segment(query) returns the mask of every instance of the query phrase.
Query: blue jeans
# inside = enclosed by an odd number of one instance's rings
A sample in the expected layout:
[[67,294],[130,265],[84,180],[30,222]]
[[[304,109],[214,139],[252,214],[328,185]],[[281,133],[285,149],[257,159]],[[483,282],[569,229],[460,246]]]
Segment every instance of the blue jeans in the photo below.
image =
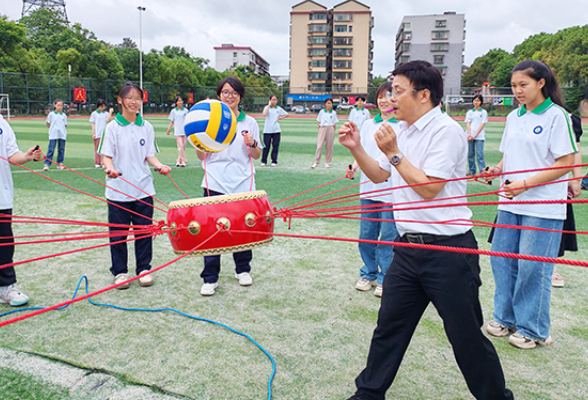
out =
[[53,160],[54,152],[57,144],[58,150],[57,159],[57,163],[62,164],[64,160],[65,147],[65,143],[66,143],[65,139],[53,139],[49,140],[49,144],[45,162],[43,163],[46,165],[50,165],[53,163],[49,160]]
[[475,158],[477,158],[477,161],[479,172],[483,171],[486,167],[484,155],[484,140],[473,140],[468,142],[469,149],[468,154],[469,174],[475,174],[476,172]]
[[[495,311],[493,316],[497,322],[509,328],[516,328],[519,333],[534,340],[546,339],[549,335],[550,321],[551,279],[553,271],[553,263],[548,263],[499,257],[491,257],[491,263],[496,286],[494,300]],[[561,239],[561,233],[548,232],[502,228],[496,228],[492,242],[492,251],[513,253],[547,257],[557,257]],[[497,224],[533,227],[555,230],[561,230],[563,226],[563,220],[548,219],[515,214],[504,211],[498,211]]]
[[[391,263],[393,258],[394,253],[392,245],[365,243],[359,242],[359,249],[364,265],[360,270],[360,277],[370,280],[377,280],[377,284],[381,285]],[[360,220],[360,239],[369,240],[377,240],[389,242],[393,242],[398,235],[395,222],[378,221],[383,219],[390,220],[394,219],[393,211],[374,211],[376,212],[364,213],[365,218],[378,219],[374,221],[368,220]],[[388,209],[392,208],[392,205],[377,207],[370,206],[384,203],[367,199],[361,199],[362,210],[377,210],[381,208]]]

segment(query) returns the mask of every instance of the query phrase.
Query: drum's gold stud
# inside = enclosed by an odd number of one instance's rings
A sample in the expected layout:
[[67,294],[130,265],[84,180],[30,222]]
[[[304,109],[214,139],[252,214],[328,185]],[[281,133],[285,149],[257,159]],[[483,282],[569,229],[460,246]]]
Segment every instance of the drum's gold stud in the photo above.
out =
[[188,225],[188,230],[192,235],[196,235],[200,233],[201,229],[201,227],[199,223],[195,221],[191,221]]
[[175,236],[177,233],[177,224],[174,222],[173,221],[170,225],[170,230],[172,230],[171,234],[173,235],[171,236]]
[[218,230],[222,229],[229,230],[231,226],[230,220],[229,219],[225,217],[222,217],[217,220],[216,225]]
[[271,216],[271,212],[268,210],[266,213],[266,220],[268,224],[271,224],[272,219]]
[[252,227],[256,225],[256,217],[254,213],[247,213],[245,216],[245,223],[248,227]]

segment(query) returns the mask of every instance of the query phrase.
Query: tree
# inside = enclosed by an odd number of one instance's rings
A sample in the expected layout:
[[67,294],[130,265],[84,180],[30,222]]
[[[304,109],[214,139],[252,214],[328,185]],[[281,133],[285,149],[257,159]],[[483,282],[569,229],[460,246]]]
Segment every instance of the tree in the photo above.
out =
[[[501,49],[493,49],[484,55],[484,56],[476,58],[470,67],[462,76],[462,87],[481,87],[485,82],[489,82],[494,86],[497,86],[492,82],[490,82],[490,74],[496,69],[499,64],[504,58],[509,56],[509,53]],[[508,85],[510,87],[510,81]]]

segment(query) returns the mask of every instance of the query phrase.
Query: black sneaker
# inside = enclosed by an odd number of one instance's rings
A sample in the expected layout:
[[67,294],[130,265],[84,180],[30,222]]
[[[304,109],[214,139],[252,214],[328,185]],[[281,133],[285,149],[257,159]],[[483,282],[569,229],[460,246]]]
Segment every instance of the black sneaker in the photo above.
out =
[[581,186],[581,190],[588,190],[588,184],[584,183],[582,183]]

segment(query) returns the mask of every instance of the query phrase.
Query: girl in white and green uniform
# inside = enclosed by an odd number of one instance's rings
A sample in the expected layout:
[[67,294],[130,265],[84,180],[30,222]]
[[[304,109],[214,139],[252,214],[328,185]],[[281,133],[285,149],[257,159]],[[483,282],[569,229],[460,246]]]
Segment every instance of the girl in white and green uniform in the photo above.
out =
[[170,113],[169,118],[170,122],[165,135],[169,135],[172,125],[174,126],[174,135],[177,143],[178,157],[176,163],[176,167],[186,167],[187,163],[186,152],[186,148],[187,138],[184,132],[184,121],[187,113],[189,112],[187,108],[183,107],[184,102],[182,98],[178,96],[174,99],[175,108]]
[[[501,178],[506,198],[499,197],[497,224],[501,226],[510,226],[538,228],[544,230],[530,230],[496,227],[492,242],[492,251],[547,257],[557,257],[561,239],[561,230],[566,214],[566,204],[512,204],[511,199],[522,201],[549,200],[564,200],[567,196],[567,182],[552,183],[562,179],[572,168],[577,147],[568,112],[564,109],[561,93],[554,75],[548,66],[538,61],[529,60],[517,64],[511,74],[511,84],[513,93],[522,106],[508,115],[500,149],[504,156],[497,166],[489,168],[488,173],[503,173]],[[523,349],[530,349],[538,345],[549,345],[552,341],[549,330],[550,322],[551,281],[554,263],[548,263],[491,256],[491,263],[496,286],[494,300],[494,320],[488,323],[487,330],[493,336],[509,336],[509,341],[513,346]],[[543,168],[547,169],[539,172],[513,172]]]
[[[106,182],[108,186],[105,194],[108,201],[109,223],[113,225],[109,228],[111,232],[120,232],[120,234],[109,238],[111,243],[126,240],[130,225],[147,226],[152,225],[154,188],[152,173],[148,165],[154,166],[161,174],[168,174],[171,168],[160,163],[156,156],[158,149],[155,140],[153,126],[138,114],[143,100],[143,92],[136,84],[126,83],[120,89],[118,95],[119,114],[108,124],[101,141],[99,149],[107,176]],[[144,275],[139,280],[140,287],[153,285],[153,278],[148,273],[151,268],[152,252],[152,235],[141,235],[135,241],[136,275]],[[120,284],[117,289],[125,289],[129,287],[128,278],[128,252],[126,243],[119,243],[110,245],[112,266],[110,270],[114,277],[114,284]],[[122,176],[124,180],[116,179]]]

